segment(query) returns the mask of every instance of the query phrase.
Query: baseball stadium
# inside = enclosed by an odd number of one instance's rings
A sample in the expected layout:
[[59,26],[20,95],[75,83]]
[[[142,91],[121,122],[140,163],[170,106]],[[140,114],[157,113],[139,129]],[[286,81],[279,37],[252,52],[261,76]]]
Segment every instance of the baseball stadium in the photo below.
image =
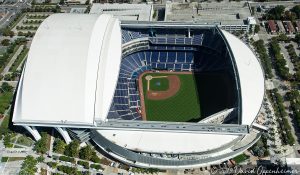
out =
[[219,164],[238,155],[256,143],[265,128],[254,121],[259,113],[264,96],[264,77],[260,63],[250,48],[238,38],[227,31],[222,30],[216,25],[212,25],[184,22],[152,22],[120,21],[111,15],[77,14],[53,14],[42,23],[33,39],[17,90],[14,104],[13,123],[23,127],[38,141],[41,137],[39,131],[41,127],[54,127],[69,144],[72,140],[79,140],[82,145],[91,144],[110,158],[135,167],[167,169],[177,169],[202,167]]
[[[157,28],[149,29],[146,26],[144,29],[126,28],[122,29],[123,43],[123,55],[115,97],[111,109],[111,113],[108,117],[114,119],[155,121],[184,122],[199,122],[200,120],[223,110],[234,108],[238,106],[238,85],[234,78],[235,72],[228,53],[226,53],[226,47],[220,35],[213,35],[218,30],[213,28],[195,29],[173,29]],[[238,116],[237,112],[230,122],[238,123]],[[138,51],[131,50],[132,45],[137,45]],[[204,34],[210,36],[204,38]],[[140,41],[144,45],[139,45]],[[123,86],[125,81],[127,85]]]

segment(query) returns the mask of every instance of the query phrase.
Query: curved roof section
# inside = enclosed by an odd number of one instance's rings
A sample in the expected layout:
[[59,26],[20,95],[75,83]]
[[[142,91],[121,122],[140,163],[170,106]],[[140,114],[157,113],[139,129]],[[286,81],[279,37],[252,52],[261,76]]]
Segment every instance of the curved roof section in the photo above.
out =
[[264,96],[264,89],[265,91],[264,82],[264,76],[261,65],[255,55],[249,47],[239,39],[233,35],[223,30],[222,31],[228,42],[232,51],[235,61],[239,77],[241,91],[242,107],[242,117],[241,124],[247,125],[251,125],[259,112],[261,107]]
[[63,125],[69,124],[93,125],[94,120],[105,120],[112,100],[117,81],[120,62],[121,62],[121,33],[120,24],[118,20],[109,15],[67,14],[54,14],[47,18],[38,29],[32,42],[28,57],[18,89],[13,120],[16,123],[50,123]]
[[111,130],[98,130],[96,131],[109,140],[113,143],[125,148],[136,151],[137,150],[144,152],[161,153],[190,153],[203,152],[219,148],[224,145],[228,144],[238,138],[240,136],[234,135],[209,134],[203,133],[204,134],[194,133],[180,133],[168,132],[146,131],[141,131],[133,130],[135,131]]

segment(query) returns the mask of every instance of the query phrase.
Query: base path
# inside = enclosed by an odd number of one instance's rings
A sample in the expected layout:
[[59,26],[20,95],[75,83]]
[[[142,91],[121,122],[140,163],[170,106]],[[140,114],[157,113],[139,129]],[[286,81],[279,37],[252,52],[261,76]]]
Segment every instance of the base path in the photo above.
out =
[[[141,105],[141,115],[143,120],[147,120],[146,115],[145,102],[145,98],[143,90],[143,78],[145,74],[149,74],[149,73],[153,74],[157,73],[158,74],[168,74],[164,76],[152,76],[150,75],[145,77],[145,78],[147,81],[147,88],[148,90],[146,94],[147,98],[147,99],[154,100],[163,100],[171,97],[175,95],[180,89],[181,84],[180,81],[179,77],[175,74],[192,74],[192,72],[179,72],[161,71],[146,71],[140,75],[138,79],[139,92]],[[163,78],[163,77],[167,78],[169,82],[169,89],[165,91],[154,91],[150,89],[150,83],[153,78]],[[170,75],[170,74],[174,74],[175,75]]]
[[[147,98],[151,100],[163,100],[169,98],[173,96],[177,93],[180,88],[180,80],[178,76],[176,75],[171,75],[164,77],[167,78],[169,82],[169,89],[165,91],[154,91],[150,89],[148,89],[147,94]],[[147,84],[149,85],[151,82],[152,81],[148,81]]]

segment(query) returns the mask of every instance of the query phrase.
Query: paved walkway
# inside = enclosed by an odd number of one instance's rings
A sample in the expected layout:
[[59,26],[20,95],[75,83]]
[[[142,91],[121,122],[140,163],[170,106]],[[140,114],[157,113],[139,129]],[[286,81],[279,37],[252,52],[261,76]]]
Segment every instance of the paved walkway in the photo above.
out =
[[286,64],[289,70],[290,75],[291,74],[294,74],[295,73],[294,66],[291,60],[288,52],[286,48],[285,47],[290,44],[288,44],[280,42],[279,44],[281,51],[282,55],[283,53],[283,57],[286,61]]
[[18,56],[21,52],[24,46],[22,45],[21,45],[10,60],[9,62],[1,73],[2,76],[3,74],[3,76],[7,74],[8,73],[10,68],[15,61]]
[[19,71],[21,71],[24,63],[27,58],[28,54],[29,53],[27,53],[19,65],[16,70]]
[[0,85],[1,87],[2,83],[6,82],[7,83],[11,86],[14,87],[16,87],[18,83],[18,81],[6,81],[2,80],[4,81],[0,81]]
[[[279,116],[275,116],[274,110],[273,107],[270,102],[270,99],[266,99],[268,100],[264,102],[264,108],[262,109],[263,115],[265,119],[264,123],[270,128],[268,132],[269,132],[269,136],[270,136],[275,139],[273,141],[268,139],[269,150],[270,152],[270,157],[272,157],[276,159],[281,159],[283,155],[284,156],[294,156],[295,148],[292,147],[288,145],[282,145],[279,129],[277,128],[280,128],[279,124],[277,121],[277,117]],[[273,67],[272,72],[274,76],[272,79],[266,80],[267,89],[271,90],[269,89],[277,88],[280,95],[283,96],[290,90],[290,86],[288,82],[282,80],[277,76],[275,71]],[[258,35],[260,39],[264,40],[266,49],[268,54],[270,55],[268,47],[268,43],[271,36],[267,34],[263,27],[262,29],[259,33]],[[283,53],[289,67],[290,72],[293,73],[293,65],[289,58],[289,56],[285,48],[284,47],[286,44],[281,45],[280,43],[281,50]],[[292,128],[292,133],[295,137],[295,133],[293,125],[290,116],[287,117],[287,118]],[[290,105],[286,103],[285,103],[284,104],[286,108]],[[288,109],[287,112],[289,112]]]

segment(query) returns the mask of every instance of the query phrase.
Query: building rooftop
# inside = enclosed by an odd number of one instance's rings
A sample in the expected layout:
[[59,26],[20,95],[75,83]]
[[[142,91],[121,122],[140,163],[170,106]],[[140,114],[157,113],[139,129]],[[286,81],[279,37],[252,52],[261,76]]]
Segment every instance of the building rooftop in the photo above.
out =
[[152,5],[148,4],[110,4],[106,3],[104,4],[94,3],[90,11],[90,14],[109,14],[113,15],[118,18],[122,21],[124,20],[127,21],[127,20],[134,21],[151,21],[152,17]]
[[275,32],[277,30],[275,21],[273,20],[269,20],[268,23],[269,29],[270,27],[271,32]]
[[252,25],[256,25],[257,24],[255,18],[253,17],[248,17],[247,20],[248,24]]
[[300,29],[300,21],[298,19],[296,22],[296,28],[298,32]]
[[105,130],[98,130],[99,133],[108,139],[112,142],[120,146],[133,150],[145,152],[162,153],[182,153],[201,152],[215,149],[227,144],[238,138],[240,136],[234,135],[229,135],[223,134],[223,135],[198,133],[182,133],[168,132],[146,131],[139,131]]
[[231,2],[230,4],[221,2],[205,2],[199,3],[195,2],[191,3],[174,3],[168,2],[166,4],[166,8],[165,21],[196,21],[200,23],[210,24],[214,24],[216,23],[224,25],[242,25],[247,22],[247,18],[251,16],[248,6],[244,6],[244,3],[240,2]]
[[294,33],[295,31],[295,30],[291,21],[283,21],[284,26],[285,24],[286,31],[290,33]]

